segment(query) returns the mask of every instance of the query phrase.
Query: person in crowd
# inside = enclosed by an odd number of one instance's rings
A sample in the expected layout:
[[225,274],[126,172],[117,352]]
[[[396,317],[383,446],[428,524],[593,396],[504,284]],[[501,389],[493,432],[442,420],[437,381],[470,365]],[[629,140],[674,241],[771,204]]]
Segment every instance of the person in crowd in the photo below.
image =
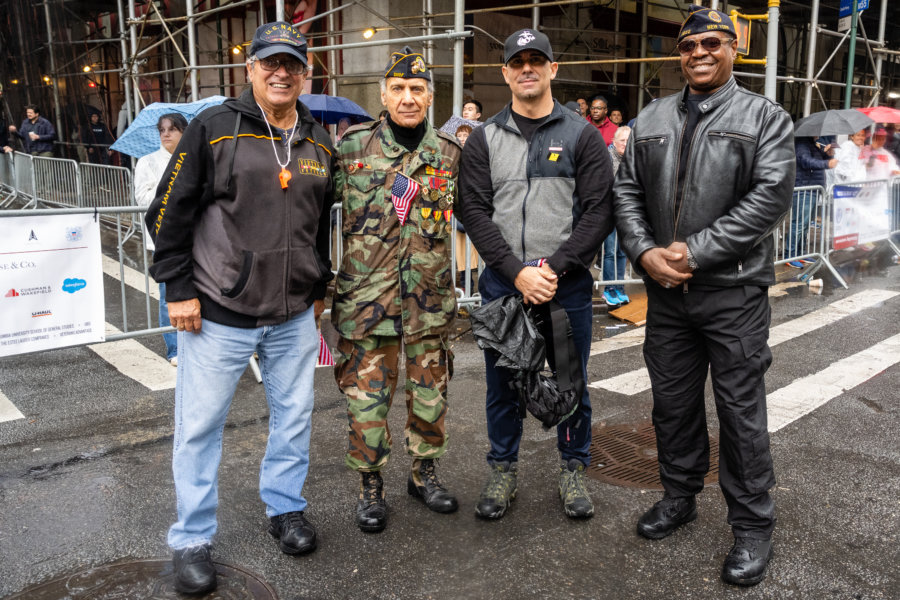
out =
[[615,182],[616,221],[621,242],[636,271],[644,276],[648,298],[647,326],[644,355],[651,382],[660,479],[665,490],[663,498],[637,520],[637,534],[655,541],[697,518],[696,495],[702,491],[710,462],[705,397],[706,374],[710,373],[719,425],[719,483],[728,507],[727,518],[736,539],[723,564],[721,577],[730,584],[753,585],[763,580],[772,553],[776,506],[768,490],[776,484],[767,429],[765,374],[773,358],[767,343],[771,319],[767,288],[775,282],[773,231],[789,209],[796,165],[791,118],[777,103],[739,87],[731,73],[738,49],[733,22],[725,13],[692,4],[676,41],[686,88],[649,105],[638,116]]
[[624,121],[624,117],[622,111],[616,108],[609,112],[609,120],[618,127],[621,127]]
[[[610,281],[623,279],[625,274],[626,257],[618,241],[617,231],[613,230],[605,240],[603,246],[602,277],[604,281]],[[616,131],[609,149],[614,177],[617,173],[626,148],[628,139],[632,129],[627,126],[621,126]],[[623,285],[606,285],[603,294],[603,298],[607,306],[612,307],[630,303],[630,299],[625,292]]]
[[[825,171],[837,167],[838,159],[828,155],[833,154],[831,144],[825,144],[813,137],[796,137],[795,142],[796,170],[794,188],[813,186],[827,187]],[[801,257],[815,250],[808,247],[808,232],[818,199],[817,192],[810,190],[794,190],[792,197],[792,204],[788,235],[785,246],[785,252],[787,256]],[[801,268],[809,261],[800,259],[787,263],[792,267]]]
[[461,116],[465,119],[473,121],[480,121],[481,119],[483,109],[481,102],[475,99],[470,99],[464,103]]
[[593,98],[590,105],[590,111],[587,119],[599,130],[607,146],[612,143],[613,136],[618,126],[610,120],[607,115],[608,105],[607,100],[602,96],[597,95]]
[[89,125],[83,126],[82,135],[82,142],[85,146],[90,163],[101,164],[106,165],[110,164],[109,146],[115,141],[107,125],[102,122],[98,113],[91,113]]
[[467,139],[471,133],[472,127],[468,125],[461,125],[456,129],[455,136],[460,145],[464,147],[465,143]]
[[580,97],[576,99],[576,101],[580,108],[580,113],[583,117],[588,118],[589,114],[589,104],[584,97]]
[[337,183],[343,199],[343,258],[337,276],[332,322],[340,335],[335,378],[348,404],[349,438],[345,464],[360,475],[355,520],[363,532],[380,532],[386,527],[388,514],[381,472],[390,457],[392,442],[387,417],[397,385],[401,351],[404,357],[406,406],[405,447],[412,459],[406,491],[437,513],[453,513],[459,503],[437,476],[437,461],[447,450],[445,419],[448,409],[448,382],[453,369],[448,334],[457,310],[450,263],[450,234],[460,151],[456,138],[433,128],[426,116],[435,94],[430,72],[421,53],[407,46],[390,54],[381,84],[381,98],[389,113],[383,122],[366,123],[349,129],[338,148],[343,167]]
[[145,221],[156,244],[151,275],[165,285],[171,325],[178,330],[178,374],[176,386],[173,466],[178,518],[168,531],[168,543],[173,551],[175,589],[184,593],[206,593],[218,583],[209,547],[217,528],[218,474],[225,420],[238,382],[254,352],[258,354],[270,415],[268,439],[260,470],[260,493],[269,521],[268,529],[283,553],[295,555],[311,552],[317,547],[316,530],[303,514],[308,504],[302,493],[308,470],[314,374],[319,346],[316,321],[323,310],[327,282],[332,278],[329,260],[329,208],[333,203],[336,160],[329,136],[298,98],[308,75],[306,39],[288,23],[276,22],[259,26],[253,37],[245,69],[250,86],[239,98],[205,110],[191,121],[171,158]]
[[[486,264],[477,282],[483,303],[511,294],[518,294],[549,322],[549,301],[556,300],[566,311],[583,377],[591,344],[593,279],[589,268],[603,241],[613,228],[611,195],[612,171],[606,145],[597,129],[554,100],[550,88],[558,69],[548,37],[538,30],[523,29],[506,38],[502,74],[511,92],[511,103],[471,134],[463,152],[460,182],[461,221]],[[511,388],[512,372],[496,366],[496,356],[485,351],[487,432],[490,444],[487,460],[490,472],[476,505],[476,515],[487,520],[502,518],[517,492],[518,455],[523,428],[523,417],[517,392]],[[557,446],[561,459],[558,468],[558,492],[566,515],[572,518],[590,518],[595,510],[584,482],[584,471],[590,462],[591,404],[586,386],[574,413],[557,427]]]
[[884,147],[891,153],[896,161],[900,161],[900,134],[897,133],[896,128],[896,124],[892,123],[888,123],[883,126],[887,133]]
[[871,140],[871,145],[864,148],[861,157],[865,163],[866,169],[866,178],[870,180],[881,179],[887,179],[895,175],[900,174],[900,169],[896,160],[892,154],[884,147],[888,137],[888,133],[886,129],[880,127],[875,130]]
[[38,105],[31,104],[26,107],[26,118],[18,129],[13,125],[8,126],[9,132],[19,137],[22,141],[26,153],[43,157],[53,157],[53,142],[56,137],[55,127],[41,115]]
[[[136,164],[134,172],[134,194],[136,203],[140,206],[149,206],[154,199],[158,185],[163,180],[167,166],[187,126],[187,120],[180,113],[167,113],[158,118],[157,128],[159,133],[161,148],[140,158]],[[159,327],[165,327],[170,325],[165,283],[159,283]],[[162,334],[166,348],[166,358],[172,365],[177,367],[177,334],[172,332]],[[145,247],[152,252],[156,249],[145,225],[144,230]]]
[[866,161],[861,158],[865,144],[867,133],[865,128],[851,135],[844,143],[839,146],[834,156],[838,161],[834,171],[837,183],[865,181],[866,177]]
[[569,101],[564,104],[564,107],[574,112],[580,116],[583,116],[580,105],[574,101]]
[[349,118],[344,117],[339,120],[336,129],[336,137],[339,141],[342,138],[347,129],[351,126],[351,122]]

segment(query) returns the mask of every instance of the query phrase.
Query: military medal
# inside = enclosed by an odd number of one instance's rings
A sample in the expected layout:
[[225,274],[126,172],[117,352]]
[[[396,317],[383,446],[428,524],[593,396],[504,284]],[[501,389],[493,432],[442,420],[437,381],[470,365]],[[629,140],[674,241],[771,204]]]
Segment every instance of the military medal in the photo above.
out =
[[297,111],[295,109],[295,120],[293,125],[287,138],[286,143],[288,150],[286,160],[283,164],[279,158],[274,139],[274,135],[270,125],[261,106],[257,103],[267,127],[276,161],[280,167],[280,171],[278,174],[278,179],[282,189],[287,189],[289,180],[293,177],[286,167],[290,162],[291,148],[290,143],[296,130],[299,118]]
[[432,210],[433,209],[425,207],[422,207],[420,210],[423,219],[426,221],[431,214]]

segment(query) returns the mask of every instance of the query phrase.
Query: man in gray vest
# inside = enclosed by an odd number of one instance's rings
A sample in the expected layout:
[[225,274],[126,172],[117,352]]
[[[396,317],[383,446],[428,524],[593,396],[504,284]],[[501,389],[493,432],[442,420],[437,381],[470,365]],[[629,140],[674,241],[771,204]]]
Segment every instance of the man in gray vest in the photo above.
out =
[[[611,162],[602,137],[593,125],[553,100],[550,85],[558,70],[547,35],[533,29],[522,29],[505,40],[503,75],[512,93],[512,103],[471,133],[462,153],[458,215],[487,266],[479,279],[479,290],[485,303],[502,296],[518,293],[540,313],[546,313],[549,301],[555,299],[565,310],[570,322],[576,351],[581,360],[581,375],[585,377],[591,337],[593,279],[588,269],[603,240],[612,231]],[[490,475],[476,507],[478,517],[497,520],[505,513],[517,490],[517,460],[523,425],[517,393],[509,387],[513,373],[497,366],[495,356],[485,352]],[[561,462],[559,469],[559,493],[565,513],[572,518],[591,518],[594,508],[584,484],[584,471],[590,460],[591,405],[586,388],[574,414],[556,428]]]

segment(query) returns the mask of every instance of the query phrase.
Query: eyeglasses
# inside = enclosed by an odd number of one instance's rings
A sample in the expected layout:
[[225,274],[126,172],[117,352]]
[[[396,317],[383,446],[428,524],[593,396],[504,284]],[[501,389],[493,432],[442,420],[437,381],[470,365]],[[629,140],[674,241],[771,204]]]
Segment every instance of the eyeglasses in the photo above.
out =
[[607,110],[607,106],[597,105],[596,106],[592,106],[591,105],[590,110],[594,110],[605,111]]
[[293,75],[298,75],[304,73],[307,69],[306,65],[297,60],[291,59],[281,59],[273,57],[268,57],[264,58],[258,58],[257,61],[263,70],[270,72],[276,71],[283,65],[288,74]]
[[[732,38],[723,40],[723,39],[716,36],[702,38],[699,43],[699,45],[708,52],[713,52],[718,50],[723,43],[729,44],[735,40]],[[677,49],[681,55],[693,54],[698,44],[696,40],[684,40],[677,45]]]
[[515,69],[519,69],[523,68],[526,62],[533,67],[539,67],[544,65],[548,60],[546,57],[540,54],[533,54],[526,59],[522,57],[513,57],[507,64],[508,67]]

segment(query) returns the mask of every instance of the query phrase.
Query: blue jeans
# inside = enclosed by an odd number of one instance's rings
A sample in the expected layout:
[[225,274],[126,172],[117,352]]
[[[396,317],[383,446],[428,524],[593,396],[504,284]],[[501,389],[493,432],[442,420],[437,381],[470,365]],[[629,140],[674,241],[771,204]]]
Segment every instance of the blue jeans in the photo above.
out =
[[[159,301],[159,326],[162,327],[170,326],[171,324],[169,316],[167,303],[165,297],[165,284],[160,282],[159,287],[160,300]],[[166,359],[170,360],[177,355],[177,332],[162,333],[166,348]]]
[[817,194],[815,190],[793,191],[792,200],[792,209],[787,242],[785,246],[785,258],[799,257],[816,251],[816,248],[807,248],[807,238],[812,215],[817,201]]
[[[608,281],[625,278],[626,256],[617,241],[617,231],[614,230],[605,240],[603,246],[604,252],[602,274],[603,281]],[[624,293],[624,286],[619,286],[607,285],[605,290],[610,291],[617,289]]]
[[310,421],[313,405],[313,385],[318,346],[313,308],[282,324],[248,329],[225,326],[203,319],[200,333],[178,332],[179,358],[176,388],[173,470],[179,520],[170,527],[167,544],[174,550],[210,542],[217,529],[216,512],[218,496],[217,471],[221,457],[223,428],[237,383],[254,351],[258,352],[259,362],[270,413],[268,442],[260,470],[260,494],[269,517],[305,509],[307,504],[301,494],[309,463]]
[[[523,426],[518,395],[509,385],[511,378],[509,370],[496,367],[496,359],[491,352],[485,351],[487,393],[486,398],[487,425],[490,449],[486,459],[490,462],[517,461]],[[586,366],[590,350],[592,319],[592,306],[591,302],[593,279],[588,270],[571,274],[560,279],[556,299],[565,309],[572,328],[575,347],[582,357],[582,373],[587,383]],[[591,422],[591,407],[589,394],[586,386],[581,403],[572,416],[557,427],[557,446],[563,460],[575,458],[587,466],[590,462]],[[484,303],[505,295],[519,292],[503,276],[486,266],[479,280],[479,289]]]

